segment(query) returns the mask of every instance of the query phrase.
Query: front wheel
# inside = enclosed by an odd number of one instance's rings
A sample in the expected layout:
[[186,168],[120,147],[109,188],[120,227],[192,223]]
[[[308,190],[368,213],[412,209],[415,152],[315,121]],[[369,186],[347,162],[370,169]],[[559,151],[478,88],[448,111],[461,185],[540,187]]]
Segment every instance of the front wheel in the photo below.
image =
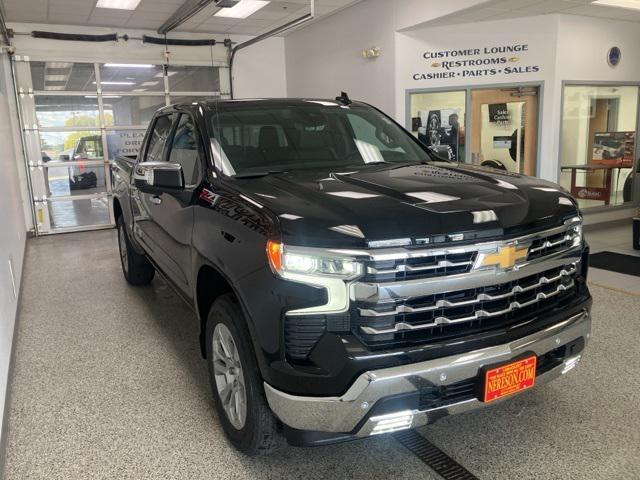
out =
[[121,265],[124,277],[132,285],[145,285],[150,283],[154,277],[155,271],[153,266],[145,256],[136,252],[130,242],[127,232],[123,216],[121,215],[117,221],[118,240]]
[[238,450],[250,456],[267,454],[283,445],[283,438],[280,432],[280,426],[267,404],[261,379],[242,310],[233,294],[223,294],[215,300],[209,312],[206,331],[207,353],[210,381],[217,413],[227,438]]

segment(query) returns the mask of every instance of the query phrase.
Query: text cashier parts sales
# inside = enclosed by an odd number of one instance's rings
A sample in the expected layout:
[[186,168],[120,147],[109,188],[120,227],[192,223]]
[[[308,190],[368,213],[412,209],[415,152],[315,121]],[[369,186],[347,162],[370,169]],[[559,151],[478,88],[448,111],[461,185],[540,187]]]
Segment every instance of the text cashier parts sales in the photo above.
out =
[[536,65],[520,66],[521,56],[529,51],[529,44],[515,44],[511,45],[488,46],[481,48],[458,49],[435,51],[427,51],[422,54],[423,59],[430,62],[429,66],[437,71],[413,74],[413,80],[419,80],[446,79],[458,77],[464,78],[473,77],[492,76],[502,74],[511,75],[509,74],[531,73],[540,71],[540,67]]

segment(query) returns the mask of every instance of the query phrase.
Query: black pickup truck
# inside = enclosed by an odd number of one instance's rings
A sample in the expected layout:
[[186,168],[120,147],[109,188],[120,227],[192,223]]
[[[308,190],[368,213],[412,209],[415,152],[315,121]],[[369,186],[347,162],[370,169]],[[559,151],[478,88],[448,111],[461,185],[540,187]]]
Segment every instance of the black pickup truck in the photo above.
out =
[[137,159],[118,157],[113,167],[114,207],[123,273],[130,285],[148,284],[157,271],[191,307],[199,318],[201,351],[208,363],[214,402],[228,439],[246,454],[265,453],[287,441],[293,445],[318,445],[423,426],[447,415],[490,405],[568,372],[579,362],[591,332],[590,297],[586,282],[589,249],[583,240],[581,215],[574,200],[556,184],[508,172],[443,161],[392,119],[373,107],[342,97],[333,100],[297,99],[197,102],[163,108],[154,116]]

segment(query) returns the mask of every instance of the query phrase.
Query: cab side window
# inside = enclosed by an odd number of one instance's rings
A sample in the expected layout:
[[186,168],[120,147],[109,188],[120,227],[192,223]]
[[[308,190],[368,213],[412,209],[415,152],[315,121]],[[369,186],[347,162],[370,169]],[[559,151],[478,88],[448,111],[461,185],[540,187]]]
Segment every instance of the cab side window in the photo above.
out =
[[146,162],[159,162],[164,161],[163,154],[165,145],[171,131],[172,122],[172,118],[170,115],[158,116],[151,133],[144,160]]
[[197,183],[200,175],[200,165],[197,144],[196,128],[191,116],[187,114],[181,114],[171,143],[169,158],[169,162],[181,165],[183,171],[184,179],[186,185],[193,185]]

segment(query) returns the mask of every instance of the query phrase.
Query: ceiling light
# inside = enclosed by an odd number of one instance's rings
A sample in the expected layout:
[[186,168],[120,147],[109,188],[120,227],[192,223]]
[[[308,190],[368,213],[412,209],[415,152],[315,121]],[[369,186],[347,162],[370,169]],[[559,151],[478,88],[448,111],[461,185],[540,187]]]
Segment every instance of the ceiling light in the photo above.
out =
[[127,10],[135,10],[139,4],[141,0],[97,0],[96,8],[114,9]]
[[238,18],[243,19],[248,17],[271,2],[264,0],[240,0],[240,2],[231,8],[224,8],[215,13],[215,16],[231,18]]
[[126,68],[153,68],[154,66],[155,65],[149,64],[138,64],[116,63],[107,63],[103,66],[107,67]]
[[56,69],[67,69],[72,67],[74,63],[64,62],[46,62],[46,68],[49,69],[49,68]]
[[159,81],[146,81],[141,84],[141,86],[154,86],[159,84]]
[[46,82],[65,81],[67,80],[69,76],[67,75],[51,75],[47,74],[46,76],[45,74],[45,80]]
[[[122,98],[121,96],[117,95],[103,95],[102,98],[105,99],[117,99]],[[85,95],[84,98],[91,99],[98,98],[98,96],[96,95]]]
[[636,10],[640,10],[640,0],[598,0],[591,2],[595,5],[608,6]]
[[[125,81],[100,81],[101,85],[135,85],[135,82]],[[96,84],[95,80],[94,82],[91,82],[95,85]]]

